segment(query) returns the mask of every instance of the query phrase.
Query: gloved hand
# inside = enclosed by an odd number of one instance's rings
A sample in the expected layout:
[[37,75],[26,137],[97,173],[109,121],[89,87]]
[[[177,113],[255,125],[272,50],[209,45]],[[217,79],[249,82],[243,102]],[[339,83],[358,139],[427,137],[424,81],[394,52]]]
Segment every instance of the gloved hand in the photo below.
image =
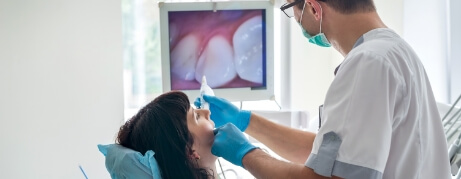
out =
[[216,156],[221,157],[236,165],[243,167],[242,160],[245,155],[252,150],[258,148],[251,144],[237,127],[231,123],[228,123],[223,126],[214,130],[215,138],[211,150],[212,154]]
[[[238,127],[242,132],[245,131],[249,124],[251,112],[246,110],[241,110],[231,103],[225,99],[216,97],[214,96],[204,95],[203,98],[205,101],[209,103],[211,115],[210,117],[214,122],[217,128],[218,127],[222,126],[227,123],[231,123]],[[201,105],[200,98],[196,98],[194,104],[198,109]]]

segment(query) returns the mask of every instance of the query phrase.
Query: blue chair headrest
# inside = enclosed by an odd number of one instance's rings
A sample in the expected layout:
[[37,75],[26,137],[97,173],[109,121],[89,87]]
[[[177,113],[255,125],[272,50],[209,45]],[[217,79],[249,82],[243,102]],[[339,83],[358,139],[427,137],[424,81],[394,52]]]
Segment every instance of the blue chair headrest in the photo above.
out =
[[134,178],[139,179],[161,179],[159,167],[157,162],[154,157],[155,152],[151,150],[147,151],[144,156],[139,152],[133,150],[122,146],[123,145],[115,144],[103,145],[99,144],[98,147],[99,151],[104,154],[106,158],[105,162],[106,168],[110,174],[112,179],[130,179]]

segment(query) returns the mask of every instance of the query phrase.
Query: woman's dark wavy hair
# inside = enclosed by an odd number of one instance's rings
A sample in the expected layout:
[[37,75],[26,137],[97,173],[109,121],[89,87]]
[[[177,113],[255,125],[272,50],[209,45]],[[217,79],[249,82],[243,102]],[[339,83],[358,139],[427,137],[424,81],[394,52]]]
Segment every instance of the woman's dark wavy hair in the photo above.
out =
[[172,178],[174,179],[193,178],[200,179],[214,176],[205,169],[199,167],[195,159],[191,158],[193,140],[192,136],[187,127],[187,113],[190,107],[190,103],[186,94],[178,91],[172,91],[162,94],[144,107],[134,116],[123,125],[120,128],[116,142],[128,148],[138,151],[144,155],[149,149],[155,152],[154,156],[159,165],[162,178],[167,179]]

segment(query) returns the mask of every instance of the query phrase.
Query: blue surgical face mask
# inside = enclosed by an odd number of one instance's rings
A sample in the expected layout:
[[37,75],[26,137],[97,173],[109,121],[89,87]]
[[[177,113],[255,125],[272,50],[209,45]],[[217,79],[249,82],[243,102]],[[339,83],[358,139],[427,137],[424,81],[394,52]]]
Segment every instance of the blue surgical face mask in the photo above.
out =
[[304,10],[306,3],[304,3],[304,4],[300,20],[298,23],[300,26],[302,30],[303,35],[309,40],[309,42],[317,45],[323,47],[330,47],[331,45],[323,32],[322,34],[322,25],[323,11],[320,5],[319,3],[319,5],[321,10],[320,29],[320,33],[314,36],[309,35],[309,34],[302,26],[302,24],[301,24],[304,11]]

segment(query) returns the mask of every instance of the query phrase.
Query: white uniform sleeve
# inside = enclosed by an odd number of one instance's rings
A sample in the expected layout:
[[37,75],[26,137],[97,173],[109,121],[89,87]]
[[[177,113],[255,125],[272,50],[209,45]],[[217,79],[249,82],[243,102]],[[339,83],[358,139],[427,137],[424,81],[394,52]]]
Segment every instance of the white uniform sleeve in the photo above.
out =
[[312,152],[305,164],[308,167],[313,169],[317,174],[328,177],[332,175],[338,176],[344,178],[353,178],[357,179],[366,178],[382,178],[384,169],[386,165],[391,143],[393,117],[393,113],[396,101],[402,98],[404,87],[402,80],[389,63],[383,57],[366,52],[362,52],[348,57],[341,66],[335,78],[328,91],[323,108],[322,121],[322,126],[319,130],[313,146]]

